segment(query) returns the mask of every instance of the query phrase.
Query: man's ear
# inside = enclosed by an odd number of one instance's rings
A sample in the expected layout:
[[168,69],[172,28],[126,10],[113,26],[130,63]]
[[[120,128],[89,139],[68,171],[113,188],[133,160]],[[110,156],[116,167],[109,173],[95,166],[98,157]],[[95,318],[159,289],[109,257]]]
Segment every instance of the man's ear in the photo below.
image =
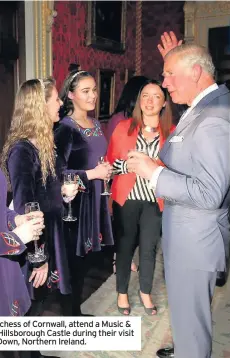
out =
[[195,64],[192,69],[192,78],[195,83],[197,83],[198,82],[200,78],[202,73],[202,69],[200,65],[199,64]]
[[70,90],[68,93],[68,98],[72,100],[73,100],[73,94]]

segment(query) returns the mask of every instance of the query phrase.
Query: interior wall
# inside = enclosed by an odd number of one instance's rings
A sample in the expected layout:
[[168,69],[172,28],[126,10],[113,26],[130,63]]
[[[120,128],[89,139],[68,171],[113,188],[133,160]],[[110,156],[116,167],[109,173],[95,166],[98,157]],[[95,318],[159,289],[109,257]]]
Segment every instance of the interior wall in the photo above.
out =
[[125,68],[135,69],[135,12],[136,2],[127,2],[127,33],[126,50],[124,54],[116,54],[99,50],[86,45],[87,23],[87,1],[55,1],[55,8],[57,15],[54,20],[53,29],[53,73],[57,83],[57,87],[60,88],[62,83],[68,72],[68,67],[70,63],[76,63],[80,64],[81,68],[95,75],[97,69],[108,69],[115,70],[116,74],[115,87],[115,98],[119,98],[118,97],[124,84],[125,74]]
[[[68,67],[70,63],[76,63],[80,64],[81,68],[90,72],[95,75],[97,69],[110,69],[115,71],[116,78],[115,91],[115,104],[116,104],[125,83],[125,69],[135,70],[135,50],[136,28],[136,1],[127,1],[126,50],[124,54],[115,54],[99,50],[86,46],[87,22],[87,1],[55,1],[55,8],[57,15],[54,20],[52,31],[53,45],[53,72],[59,90],[64,79],[68,72]],[[183,1],[142,1],[142,74],[154,78],[159,78],[162,68],[162,60],[156,47],[163,31],[173,30],[180,38],[183,37],[184,25]]]
[[161,35],[165,31],[174,31],[179,39],[184,38],[184,13],[183,11],[184,1],[142,1],[142,6],[142,72],[148,77],[156,79],[160,79],[163,65],[162,58],[157,48]]

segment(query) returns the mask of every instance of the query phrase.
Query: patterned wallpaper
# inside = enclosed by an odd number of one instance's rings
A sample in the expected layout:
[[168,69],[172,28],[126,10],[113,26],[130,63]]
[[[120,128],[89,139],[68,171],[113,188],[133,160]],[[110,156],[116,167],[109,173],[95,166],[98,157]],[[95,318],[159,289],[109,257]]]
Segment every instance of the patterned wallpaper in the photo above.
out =
[[[57,16],[54,20],[53,30],[53,56],[54,76],[57,81],[57,86],[59,90],[63,81],[68,72],[68,67],[70,63],[77,63],[81,65],[81,68],[90,72],[95,76],[97,68],[114,70],[116,74],[115,97],[115,103],[116,103],[123,88],[125,75],[125,69],[135,70],[135,40],[136,32],[135,28],[136,22],[136,2],[132,1],[127,1],[126,50],[124,54],[115,54],[99,50],[86,46],[87,22],[87,1],[55,1],[55,9],[57,12]],[[180,38],[183,33],[183,24],[184,20],[183,9],[184,2],[156,1],[143,1],[142,5],[143,9],[142,28],[142,74],[146,75],[153,78],[157,78],[162,70],[162,61],[160,56],[157,51],[156,46],[159,41],[161,33],[166,30],[174,30]]]
[[81,65],[81,69],[86,70],[95,75],[97,69],[111,69],[116,71],[115,98],[118,98],[123,87],[126,68],[131,70],[136,68],[134,63],[135,53],[135,2],[127,1],[127,27],[126,34],[127,38],[126,45],[126,50],[124,54],[115,54],[103,51],[86,46],[87,22],[87,1],[55,1],[55,9],[58,14],[54,21],[53,30],[53,53],[54,75],[57,81],[58,88],[60,88],[62,82],[68,72],[68,67],[70,63],[77,63]]
[[172,30],[175,32],[179,39],[183,38],[184,30],[184,15],[183,10],[184,2],[180,1],[143,1],[142,6],[142,15],[143,19],[142,26],[142,73],[148,77],[159,79],[162,72],[163,63],[162,58],[157,48],[157,45],[160,41],[160,37],[163,32]]

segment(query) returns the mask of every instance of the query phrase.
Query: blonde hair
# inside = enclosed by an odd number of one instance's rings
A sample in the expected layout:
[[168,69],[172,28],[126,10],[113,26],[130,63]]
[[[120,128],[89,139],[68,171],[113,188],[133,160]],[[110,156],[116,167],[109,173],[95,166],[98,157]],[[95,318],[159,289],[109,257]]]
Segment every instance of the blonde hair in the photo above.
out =
[[53,89],[55,86],[55,82],[53,78],[48,78],[43,80],[37,79],[33,79],[23,82],[16,95],[13,115],[9,132],[7,139],[3,148],[2,159],[2,167],[9,181],[9,177],[7,167],[7,162],[9,153],[14,144],[20,140],[27,139],[35,139],[41,165],[42,179],[43,185],[45,185],[48,175],[55,177],[55,159],[54,146],[53,123],[48,114],[46,103],[50,97]]

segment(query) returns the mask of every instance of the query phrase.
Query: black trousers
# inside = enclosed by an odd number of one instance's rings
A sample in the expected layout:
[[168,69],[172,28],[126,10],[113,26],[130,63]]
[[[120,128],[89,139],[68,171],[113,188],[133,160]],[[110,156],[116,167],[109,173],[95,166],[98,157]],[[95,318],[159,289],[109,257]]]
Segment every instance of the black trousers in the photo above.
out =
[[157,203],[135,200],[127,200],[123,206],[121,206],[115,202],[113,204],[114,223],[116,228],[117,246],[116,253],[116,266],[117,288],[118,293],[127,294],[130,277],[130,271],[131,263],[137,240],[139,244],[139,271],[140,291],[146,294],[150,294],[152,288],[152,284],[155,265],[155,261],[157,246],[160,239],[161,231],[161,214]]

